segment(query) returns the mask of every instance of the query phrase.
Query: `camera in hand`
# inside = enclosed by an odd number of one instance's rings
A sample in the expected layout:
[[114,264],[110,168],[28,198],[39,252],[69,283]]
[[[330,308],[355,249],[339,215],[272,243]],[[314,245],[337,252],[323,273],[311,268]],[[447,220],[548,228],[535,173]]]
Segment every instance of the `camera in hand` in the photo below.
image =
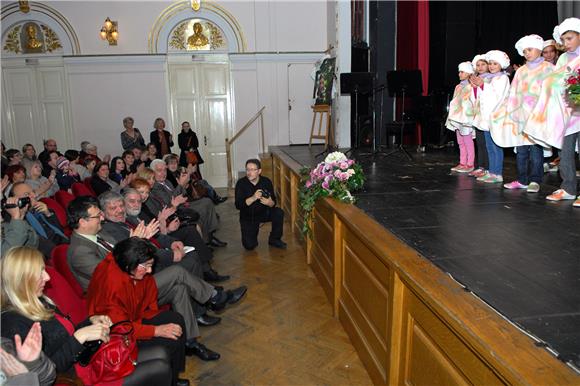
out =
[[10,209],[15,208],[17,207],[21,209],[25,207],[26,205],[30,205],[32,200],[28,197],[21,197],[23,198],[19,198],[16,204],[8,204],[4,201],[3,200],[2,205],[3,209]]
[[265,198],[269,198],[271,197],[271,193],[270,192],[266,190],[262,190],[262,197]]

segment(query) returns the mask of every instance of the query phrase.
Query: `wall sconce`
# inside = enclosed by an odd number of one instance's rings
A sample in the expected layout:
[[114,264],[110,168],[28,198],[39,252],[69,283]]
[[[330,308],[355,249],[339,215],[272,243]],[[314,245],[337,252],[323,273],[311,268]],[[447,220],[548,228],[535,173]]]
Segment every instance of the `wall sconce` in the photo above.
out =
[[118,35],[118,21],[111,21],[109,17],[107,17],[100,31],[100,36],[102,40],[107,40],[110,45],[117,45]]

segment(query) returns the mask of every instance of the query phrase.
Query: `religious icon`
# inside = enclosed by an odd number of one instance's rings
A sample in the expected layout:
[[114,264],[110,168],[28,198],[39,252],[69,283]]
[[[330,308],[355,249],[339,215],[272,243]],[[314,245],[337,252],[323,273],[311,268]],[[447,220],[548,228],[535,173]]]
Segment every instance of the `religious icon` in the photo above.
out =
[[327,105],[331,104],[332,96],[332,91],[334,79],[335,58],[328,58],[323,61],[320,67],[316,74],[314,94],[315,98],[315,105]]

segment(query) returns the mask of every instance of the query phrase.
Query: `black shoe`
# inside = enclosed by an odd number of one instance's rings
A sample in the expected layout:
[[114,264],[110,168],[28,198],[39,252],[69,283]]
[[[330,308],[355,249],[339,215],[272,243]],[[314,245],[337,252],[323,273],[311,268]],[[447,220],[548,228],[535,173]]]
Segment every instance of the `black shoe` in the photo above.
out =
[[196,319],[199,326],[205,326],[205,327],[209,326],[213,326],[220,323],[221,322],[221,318],[216,316],[212,316],[207,314],[203,314],[203,315],[197,317]]
[[212,236],[212,238],[210,242],[208,244],[213,247],[225,247],[227,244],[227,242],[222,241],[217,238],[214,236]]
[[228,302],[229,298],[227,291],[220,290],[222,291],[218,291],[216,295],[209,299],[205,304],[206,307],[214,311],[219,311],[223,310]]
[[269,241],[269,245],[280,249],[285,249],[287,248],[287,244],[281,240],[279,239],[277,240],[271,240]]
[[205,361],[211,361],[216,360],[220,358],[220,354],[209,349],[204,345],[200,343],[195,339],[190,339],[192,340],[187,341],[185,347],[186,345],[186,356],[190,356],[194,355]]
[[184,379],[178,378],[175,384],[177,386],[188,386],[190,385],[190,381],[188,379]]
[[230,279],[230,275],[219,275],[214,269],[210,269],[209,271],[203,273],[203,278],[205,281],[212,282],[221,282],[226,281]]
[[212,201],[217,205],[218,205],[224,202],[229,198],[227,197],[216,196],[214,200]]
[[238,302],[243,298],[247,291],[247,287],[245,286],[241,286],[237,288],[232,290],[228,290],[226,291],[227,295],[227,303],[230,304],[234,304]]

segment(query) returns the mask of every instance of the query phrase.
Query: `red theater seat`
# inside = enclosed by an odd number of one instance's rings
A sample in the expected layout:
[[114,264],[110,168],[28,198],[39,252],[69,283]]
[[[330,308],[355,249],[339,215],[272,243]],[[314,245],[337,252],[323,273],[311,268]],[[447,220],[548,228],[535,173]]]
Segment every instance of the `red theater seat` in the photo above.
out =
[[70,236],[72,230],[68,227],[67,220],[66,210],[54,199],[50,198],[43,198],[39,200],[45,203],[49,209],[53,210],[66,236]]
[[44,292],[49,298],[53,300],[63,314],[70,316],[71,320],[75,325],[83,321],[88,317],[88,313],[86,301],[81,297],[79,297],[71,287],[65,278],[53,267],[47,266],[46,270],[50,277],[50,280],[46,284]]
[[90,196],[95,197],[95,195],[91,188],[90,190],[84,183],[74,182],[76,183],[73,183],[71,188],[73,193],[75,197],[84,196]]
[[74,200],[75,196],[68,192],[63,190],[60,190],[55,193],[54,197],[59,204],[66,210],[66,209],[71,201]]
[[68,244],[61,244],[54,248],[51,255],[52,264],[55,268],[65,279],[68,283],[70,288],[74,291],[75,295],[81,298],[85,297],[84,296],[84,292],[82,288],[72,273],[68,264],[67,258]]

